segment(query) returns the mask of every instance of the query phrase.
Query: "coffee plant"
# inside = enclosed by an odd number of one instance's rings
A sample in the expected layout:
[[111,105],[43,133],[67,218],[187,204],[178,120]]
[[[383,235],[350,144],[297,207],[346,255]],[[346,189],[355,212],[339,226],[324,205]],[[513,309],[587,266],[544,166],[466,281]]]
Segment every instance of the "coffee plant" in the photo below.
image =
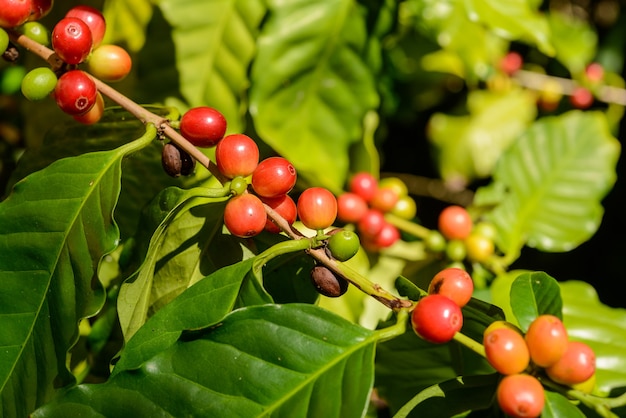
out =
[[[618,230],[598,241],[598,232],[613,208],[605,204],[617,181],[626,93],[623,75],[625,15],[621,1],[293,0],[138,1],[0,0],[0,416],[5,417],[425,417],[626,417],[626,309],[595,288],[599,278],[618,287],[624,262],[616,254],[614,274],[593,274],[603,259],[580,257],[579,249],[593,242],[608,254],[623,248]],[[559,276],[546,260],[557,254],[574,254],[578,263],[595,268]]]

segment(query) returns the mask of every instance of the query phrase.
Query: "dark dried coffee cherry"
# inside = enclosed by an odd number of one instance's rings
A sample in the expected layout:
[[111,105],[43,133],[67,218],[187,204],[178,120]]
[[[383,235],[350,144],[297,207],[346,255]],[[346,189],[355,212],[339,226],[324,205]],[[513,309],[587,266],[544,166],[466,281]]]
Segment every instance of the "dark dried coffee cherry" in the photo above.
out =
[[346,293],[349,284],[347,280],[334,274],[331,270],[324,266],[315,266],[311,271],[311,280],[317,291],[321,294],[328,297],[338,297]]
[[167,174],[173,177],[177,177],[181,175],[191,175],[194,171],[196,162],[194,157],[189,154],[175,143],[170,142],[164,145],[162,152],[162,166]]

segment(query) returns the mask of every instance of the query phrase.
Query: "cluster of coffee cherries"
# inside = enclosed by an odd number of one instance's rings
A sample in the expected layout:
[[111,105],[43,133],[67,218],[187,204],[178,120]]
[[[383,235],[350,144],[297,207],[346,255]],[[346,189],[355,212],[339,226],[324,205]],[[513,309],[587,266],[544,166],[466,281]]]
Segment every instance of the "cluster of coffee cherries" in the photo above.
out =
[[467,304],[471,298],[474,290],[474,285],[472,277],[466,270],[455,267],[448,267],[438,272],[429,283],[428,294],[419,299],[411,314],[411,323],[413,331],[421,338],[432,343],[441,344],[452,340],[455,334],[460,331],[463,325],[463,316],[461,308]]
[[[575,108],[582,109],[586,109],[592,106],[595,100],[593,90],[599,86],[604,80],[604,68],[599,62],[592,62],[587,65],[581,78],[569,93],[569,100],[571,105]],[[540,108],[546,111],[553,111],[558,107],[564,95],[563,86],[555,79],[546,77],[538,97],[538,104]],[[505,74],[510,76],[522,69],[524,63],[524,59],[517,51],[510,51],[499,61],[499,69]]]
[[[260,161],[260,153],[256,142],[250,137],[241,133],[225,135],[227,128],[227,121],[221,112],[209,106],[198,106],[190,109],[184,113],[179,122],[180,134],[193,145],[200,148],[215,148],[215,164],[220,174],[226,179],[230,180],[231,197],[225,207],[224,222],[230,233],[238,237],[247,238],[255,236],[264,230],[278,234],[282,229],[267,215],[266,206],[270,208],[291,226],[297,218],[308,228],[318,231],[324,230],[332,225],[337,215],[337,200],[330,190],[320,187],[311,187],[306,189],[299,195],[297,204],[289,194],[295,186],[297,179],[297,171],[290,161],[280,156],[267,157]],[[178,164],[173,170],[171,161],[176,162],[181,154],[185,160],[189,157],[177,146],[171,142],[165,145],[176,151],[163,152],[164,166],[169,175],[187,174],[190,170],[186,168],[182,174],[178,169]]]
[[425,245],[427,250],[436,253],[443,252],[451,262],[461,262],[467,259],[473,262],[485,263],[495,252],[496,229],[492,224],[482,221],[475,223],[467,209],[458,205],[449,205],[440,212],[438,218],[437,229],[431,230],[425,238]]
[[411,221],[416,216],[416,202],[409,196],[406,184],[396,177],[389,177],[379,180],[370,173],[366,172],[358,172],[350,178],[347,189],[337,197],[338,205],[337,219],[346,224],[353,224],[361,239],[363,247],[371,251],[376,251],[392,246],[401,236],[399,230],[385,218],[385,214],[390,213]]
[[[104,100],[96,85],[93,76],[109,83],[123,80],[131,70],[132,62],[131,57],[125,49],[117,45],[102,43],[106,30],[105,18],[99,10],[87,5],[79,5],[68,10],[64,17],[55,24],[50,35],[51,48],[62,63],[58,68],[42,67],[35,68],[26,73],[21,82],[21,91],[26,98],[33,101],[41,100],[52,95],[61,110],[81,123],[92,124],[99,121],[104,111]],[[21,26],[34,22],[49,12],[53,1],[30,0],[4,0],[23,10],[20,18],[15,17],[16,9],[12,9],[12,18],[8,19],[4,11],[0,13],[0,22],[14,28],[28,36]],[[81,65],[87,66],[86,70],[80,69]],[[25,13],[29,7],[31,12]]]
[[500,407],[505,414],[512,417],[537,417],[541,415],[545,402],[543,386],[538,378],[546,377],[557,383],[590,393],[595,384],[595,354],[591,347],[584,343],[570,339],[565,326],[559,317],[549,314],[543,314],[536,317],[529,326],[525,334],[517,327],[507,321],[497,321],[489,325],[484,332],[483,341],[486,357],[493,368],[504,376],[499,383],[497,391],[497,399]]

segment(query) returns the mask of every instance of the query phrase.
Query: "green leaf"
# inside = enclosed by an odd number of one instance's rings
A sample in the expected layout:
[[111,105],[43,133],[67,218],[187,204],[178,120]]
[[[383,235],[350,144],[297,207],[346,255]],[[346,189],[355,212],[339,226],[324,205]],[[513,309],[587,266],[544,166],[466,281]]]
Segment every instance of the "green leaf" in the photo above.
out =
[[556,51],[556,59],[563,63],[574,77],[581,75],[585,68],[594,58],[596,54],[597,38],[597,34],[585,20],[575,18],[571,15],[557,12],[553,12],[549,14],[549,21],[552,33],[552,38]]
[[466,78],[470,84],[475,84],[478,80],[487,78],[493,64],[493,57],[502,55],[508,47],[508,43],[491,31],[481,22],[471,20],[463,0],[416,0],[407,2],[407,8],[415,9],[417,29],[439,44],[442,49],[425,55],[422,59],[422,64],[427,71],[434,71],[454,74],[462,78]]
[[493,396],[500,378],[498,374],[460,377],[432,386],[422,391],[401,408],[392,418],[398,418],[428,416],[430,418],[448,418],[464,412],[475,410],[487,409],[493,401]]
[[388,402],[392,413],[397,412],[418,393],[425,389],[443,382],[452,381],[461,375],[465,376],[479,374],[493,373],[493,369],[484,358],[469,350],[453,341],[445,344],[433,344],[425,341],[417,336],[411,329],[409,324],[407,332],[396,338],[378,344],[376,355],[376,387],[381,398]]
[[90,153],[59,160],[17,182],[9,196],[0,206],[0,344],[3,354],[0,359],[1,407],[5,416],[27,416],[34,408],[50,399],[55,388],[71,383],[74,379],[67,367],[68,350],[74,345],[78,337],[78,323],[80,319],[94,315],[104,303],[104,294],[97,277],[97,270],[101,257],[114,249],[119,240],[119,231],[113,220],[113,212],[120,190],[121,163],[124,156],[150,143],[156,135],[156,128],[150,127],[141,139],[115,150]]
[[139,328],[127,343],[112,374],[116,374],[124,370],[136,369],[153,356],[174,344],[184,330],[197,329],[212,326],[225,317],[234,307],[242,283],[252,267],[253,259],[249,259],[230,265],[216,271],[189,288],[167,305],[157,312],[147,321],[145,326]]
[[[145,258],[136,275],[130,278],[121,286],[118,302],[120,321],[126,340],[131,337],[145,322],[148,318],[193,284],[219,268],[242,259],[242,249],[237,239],[223,232],[222,216],[225,203],[224,198],[209,199],[202,196],[202,187],[185,191],[170,216],[162,222],[151,237]],[[159,205],[159,196],[153,203]]]
[[599,393],[607,396],[612,389],[626,387],[626,358],[624,354],[626,350],[626,309],[620,308],[612,308],[601,303],[595,290],[589,283],[578,281],[568,281],[560,283],[563,302],[563,320],[571,339],[583,341],[592,347],[596,355],[596,386]]
[[575,418],[585,418],[586,415],[581,412],[571,401],[562,395],[551,391],[544,391],[545,395],[545,404],[541,416],[545,418],[556,418],[560,417]]
[[365,18],[360,6],[353,0],[300,0],[291,2],[269,1],[270,13],[258,41],[258,53],[252,68],[250,99],[250,111],[254,120],[256,130],[264,142],[297,166],[300,176],[310,183],[325,187],[335,192],[343,189],[349,167],[348,151],[351,145],[359,141],[363,134],[363,120],[367,112],[377,106],[379,101],[373,72],[366,58],[368,37]]
[[182,2],[174,0],[157,0],[156,2],[164,17],[171,26],[171,35],[176,56],[176,66],[179,74],[180,92],[190,107],[208,105],[219,109],[228,120],[228,131],[236,133],[243,131],[245,126],[242,108],[245,92],[249,85],[248,74],[250,63],[256,51],[256,39],[258,27],[266,12],[264,1],[258,0],[193,0]]
[[620,152],[620,144],[609,132],[605,116],[598,112],[571,111],[559,116],[543,118],[534,124],[501,158],[494,173],[494,183],[477,192],[474,203],[479,206],[483,203],[482,194],[487,192],[491,205],[493,196],[489,191],[494,189],[502,191],[501,200],[493,210],[485,214],[485,218],[494,224],[498,230],[497,244],[509,262],[515,260],[524,244],[543,251],[568,251],[589,239],[595,233],[602,219],[603,211],[601,200],[614,184],[616,177],[615,168]]
[[554,55],[554,48],[551,42],[550,28],[545,16],[533,8],[535,6],[528,0],[511,0],[504,2],[497,0],[464,0],[468,15],[471,20],[484,24],[499,35],[511,41],[518,40],[534,44],[545,54],[549,56]]
[[524,273],[516,277],[511,286],[510,291],[510,299],[511,307],[519,325],[522,330],[526,331],[533,320],[538,316],[544,314],[550,314],[562,319],[562,302],[560,292],[560,288],[556,280],[544,272],[535,272],[531,273]]
[[153,7],[150,0],[133,0],[133,7],[128,7],[128,4],[123,0],[105,0],[102,10],[104,16],[107,24],[107,29],[102,43],[123,45],[133,52],[139,51],[143,46],[146,39],[145,32],[145,28],[152,16]]
[[347,418],[363,416],[368,404],[373,377],[375,334],[313,305],[260,305],[234,311],[216,326],[188,336],[151,358],[137,370],[120,372],[104,384],[78,386],[36,412],[33,417],[76,416],[80,412],[86,416],[131,416],[142,417],[167,416],[213,416],[236,417],[285,416],[293,417],[310,416]]
[[441,177],[448,182],[460,182],[468,183],[477,178],[484,178],[491,175],[498,160],[511,145],[528,127],[536,117],[536,99],[534,94],[519,88],[503,92],[493,92],[477,90],[471,92],[468,96],[467,104],[469,115],[459,116],[451,116],[439,113],[433,115],[429,123],[428,135],[430,140],[438,150],[438,164]]

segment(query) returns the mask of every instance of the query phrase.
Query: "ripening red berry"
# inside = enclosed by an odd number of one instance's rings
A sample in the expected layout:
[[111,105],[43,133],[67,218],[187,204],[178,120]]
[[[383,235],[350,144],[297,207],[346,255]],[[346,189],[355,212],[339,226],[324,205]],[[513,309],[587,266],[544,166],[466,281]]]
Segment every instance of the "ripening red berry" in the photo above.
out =
[[354,175],[350,180],[348,190],[360,196],[368,203],[374,196],[378,188],[378,180],[371,174],[367,172],[359,172]]
[[525,339],[530,353],[531,359],[536,365],[544,368],[552,365],[562,358],[568,346],[568,333],[561,319],[553,315],[543,314],[534,319],[531,323],[525,335]]
[[590,90],[584,87],[579,86],[574,89],[570,97],[570,101],[575,108],[582,109],[586,109],[590,107],[593,103],[594,97]]
[[88,58],[87,65],[89,72],[95,77],[108,82],[115,82],[120,81],[128,75],[132,67],[132,59],[125,49],[117,45],[109,44],[105,44],[95,48]]
[[590,378],[595,372],[596,360],[594,351],[585,343],[578,341],[569,341],[565,352],[558,361],[545,369],[548,376],[555,382],[565,385],[572,385],[584,382]]
[[385,220],[382,212],[376,209],[368,209],[366,213],[361,217],[357,224],[357,228],[360,234],[367,238],[373,238],[380,232],[387,221]]
[[451,340],[457,332],[461,330],[463,323],[463,317],[461,308],[453,301],[444,295],[428,295],[420,299],[411,315],[411,322],[414,332],[423,339],[430,342],[439,344],[447,342]]
[[486,357],[491,366],[500,373],[506,375],[521,373],[528,367],[530,360],[530,355],[524,337],[518,332],[510,328],[504,327],[496,328],[484,333],[483,342]]
[[77,115],[73,115],[74,119],[82,124],[89,125],[97,123],[102,117],[104,113],[105,106],[103,97],[101,93],[97,92],[96,102],[95,103],[90,110],[83,114]]
[[63,112],[72,115],[80,115],[86,113],[95,105],[97,98],[97,89],[93,80],[84,72],[80,70],[71,70],[64,73],[58,80],[54,92],[54,97],[57,104]]
[[79,5],[72,8],[66,13],[65,17],[72,17],[77,18],[85,22],[89,28],[92,38],[93,49],[99,46],[103,39],[106,31],[106,21],[101,11],[93,7],[85,5]]
[[32,0],[0,0],[0,27],[11,28],[16,27],[26,22],[29,18],[32,8]]
[[312,187],[304,190],[298,198],[297,207],[298,217],[305,226],[313,230],[322,230],[332,225],[336,218],[337,214],[337,202],[335,196],[327,189],[320,187]]
[[28,20],[31,21],[38,21],[49,13],[53,6],[54,0],[32,0],[31,15]]
[[[296,204],[290,196],[285,194],[274,198],[267,198],[261,197],[261,201],[269,206],[286,220],[289,225],[292,225],[295,221],[297,217],[297,209]],[[268,216],[265,228],[265,230],[274,233],[278,233],[282,231]]]
[[184,113],[180,121],[180,129],[181,135],[194,145],[203,148],[215,146],[223,139],[227,128],[227,122],[223,114],[216,109],[206,106],[198,106],[190,109]]
[[474,284],[472,278],[468,272],[460,268],[454,267],[450,267],[437,272],[429,284],[428,291],[429,294],[441,294],[450,298],[461,307],[465,306],[471,298],[474,290]]
[[510,51],[504,56],[500,62],[500,69],[506,74],[510,75],[521,69],[523,63],[523,59],[521,55],[514,51]]
[[390,247],[399,240],[401,236],[399,230],[393,225],[387,222],[385,222],[380,230],[373,239],[373,245],[379,249],[384,248]]
[[497,396],[498,403],[501,409],[507,416],[515,418],[521,418],[525,417],[530,418],[540,416],[545,403],[545,396],[543,387],[539,381],[533,376],[526,374],[515,374],[506,376],[498,383]]
[[362,197],[355,193],[351,192],[344,192],[338,196],[337,200],[338,206],[338,211],[337,218],[341,221],[347,223],[356,223],[363,217],[368,210],[368,204]]
[[473,222],[467,210],[461,206],[451,205],[443,209],[438,218],[438,229],[448,240],[463,240],[468,237],[473,227]]
[[224,212],[224,223],[228,229],[233,235],[244,238],[252,237],[259,234],[265,227],[267,218],[264,205],[257,196],[249,193],[245,193],[231,198],[227,203]]
[[58,21],[54,27],[51,36],[51,43],[52,47],[60,59],[69,64],[78,64],[84,61],[91,52],[93,43],[91,32],[87,24],[77,17],[67,17]]
[[247,135],[241,134],[232,134],[226,136],[218,142],[215,151],[216,164],[220,172],[226,177],[231,179],[239,176],[246,177],[252,174],[257,166],[259,161],[259,150],[255,141]]
[[604,77],[604,68],[601,63],[596,62],[592,62],[587,66],[585,70],[585,74],[588,80],[592,83],[598,83],[602,81]]
[[284,195],[290,192],[295,185],[297,178],[297,173],[295,168],[286,158],[274,156],[264,159],[258,165],[252,174],[251,183],[255,193],[260,196],[269,198]]
[[379,210],[383,212],[388,212],[392,210],[395,206],[398,201],[400,196],[398,195],[397,191],[390,187],[378,187],[369,203],[371,207]]

